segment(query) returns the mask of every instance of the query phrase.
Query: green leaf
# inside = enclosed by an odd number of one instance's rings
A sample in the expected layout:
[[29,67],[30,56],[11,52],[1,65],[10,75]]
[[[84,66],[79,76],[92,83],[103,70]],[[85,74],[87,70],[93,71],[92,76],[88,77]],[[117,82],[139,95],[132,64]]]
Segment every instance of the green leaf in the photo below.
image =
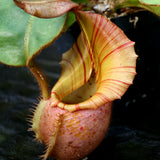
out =
[[74,2],[80,4],[85,3],[89,3],[89,0],[71,0]]
[[129,7],[138,7],[143,8],[159,16],[160,16],[160,0],[120,0],[122,1],[117,1],[115,4],[115,9]]
[[65,27],[66,27],[66,31],[69,27],[71,27],[74,22],[76,22],[76,18],[74,13],[73,12],[69,12],[68,16]]
[[23,66],[27,65],[35,54],[37,53],[47,45],[48,45],[59,35],[62,30],[67,17],[66,14],[60,17],[51,19],[42,19],[29,15],[22,10],[16,6],[12,0],[0,0],[0,62],[10,65],[15,66]]
[[142,3],[145,3],[149,5],[160,5],[160,0],[141,0]]

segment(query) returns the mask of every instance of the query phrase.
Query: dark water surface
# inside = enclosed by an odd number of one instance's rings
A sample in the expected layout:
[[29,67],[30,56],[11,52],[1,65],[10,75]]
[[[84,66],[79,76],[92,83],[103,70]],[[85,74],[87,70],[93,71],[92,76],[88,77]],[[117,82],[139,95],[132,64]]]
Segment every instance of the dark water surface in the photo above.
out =
[[[110,128],[104,140],[101,144],[93,153],[88,156],[88,160],[160,160],[160,84],[160,23],[160,19],[147,12],[142,12],[142,13],[114,20],[114,22],[122,28],[129,37],[132,40],[136,42],[136,51],[139,56],[137,63],[137,75],[133,84],[122,98],[122,99],[114,102],[113,111]],[[30,108],[36,104],[40,95],[39,88],[36,81],[30,72],[26,67],[19,68],[11,67],[1,64],[0,65],[0,160],[39,160],[38,156],[44,152],[45,147],[34,140],[32,132],[28,132],[29,125],[26,120],[31,113]],[[71,46],[74,41],[74,37],[71,34],[72,30],[61,37],[49,47],[42,52],[36,60],[41,66],[46,74],[51,88],[59,77],[61,69],[58,63],[61,58],[61,53],[67,50]],[[128,23],[130,17],[132,19],[136,16],[140,17],[136,28],[134,28],[132,23]]]

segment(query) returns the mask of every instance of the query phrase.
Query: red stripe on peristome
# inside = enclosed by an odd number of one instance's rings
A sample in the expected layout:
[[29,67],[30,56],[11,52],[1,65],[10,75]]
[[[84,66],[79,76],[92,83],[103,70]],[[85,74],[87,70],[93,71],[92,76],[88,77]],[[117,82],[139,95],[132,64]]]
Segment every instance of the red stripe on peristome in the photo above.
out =
[[[119,33],[118,31],[117,34],[114,35],[105,45],[102,49],[99,54],[99,58],[105,49],[115,38],[116,37],[120,34]],[[106,41],[104,40],[108,37],[104,37],[103,40]],[[113,31],[118,28],[115,27]]]
[[90,99],[90,100],[96,107],[96,108],[100,107],[93,101],[95,100]]
[[[112,41],[115,40],[117,36],[119,35],[120,31],[117,32],[114,36],[112,36],[112,38],[105,44],[105,46],[102,48],[102,50],[100,51],[99,56],[101,56],[101,55],[106,48]],[[109,33],[106,37],[103,38],[103,41],[105,41],[105,39],[108,39],[109,36],[111,36]],[[113,29],[111,33],[113,33],[117,28],[116,27],[112,27]],[[107,36],[108,36],[108,37]]]
[[[93,39],[95,38],[93,38],[96,26],[98,18],[97,14],[96,17],[95,22],[93,27],[91,40],[91,44],[93,44]],[[94,16],[93,15],[93,17],[94,17]],[[92,18],[92,17],[91,16],[91,18]]]
[[[85,57],[88,57],[84,60],[86,60],[85,64],[88,64],[89,67],[85,69],[87,70],[85,76],[86,74],[86,81],[87,81],[90,75],[90,72],[92,72],[94,66],[93,57],[92,50],[91,50],[87,41],[85,37],[84,38],[84,33],[81,37],[81,40],[85,43],[83,44],[85,47],[86,50],[87,48],[87,54],[85,54]],[[89,56],[88,54],[89,52]]]
[[127,47],[128,45],[128,47],[135,44],[133,43],[135,42],[129,41],[125,43],[116,48],[106,55],[102,60],[100,64],[102,64],[106,58],[116,51],[124,47]]
[[[107,27],[109,19],[108,21],[108,19],[104,20],[107,21],[105,23],[101,29],[102,32],[106,27]],[[101,35],[100,33],[97,37],[97,39],[99,39]],[[106,39],[106,37],[103,38]],[[103,41],[103,40],[102,39],[102,41]]]
[[59,99],[60,99],[59,95],[54,91],[52,92],[51,93],[51,94],[55,94],[55,96]]
[[97,17],[100,16],[100,21],[96,30],[96,32],[94,36],[94,38],[92,42],[93,44],[92,43],[93,47],[95,46],[95,42],[97,37],[98,32],[101,31],[100,28],[101,24],[102,26],[103,19],[101,15],[96,15]]
[[66,105],[64,103],[63,108],[64,110],[66,106]]
[[[125,89],[129,88],[125,86],[115,82],[111,81],[110,82],[107,78],[107,80],[104,80],[99,83],[101,84],[102,83],[106,83],[106,85],[109,84],[110,86],[110,83],[114,85],[117,85]],[[116,88],[117,88],[117,87],[116,86]]]
[[79,54],[80,54],[81,59],[83,64],[84,72],[84,83],[86,83],[86,68],[84,59],[80,49],[77,43],[77,42],[76,40],[75,44]]
[[[96,92],[95,95],[100,95],[98,97],[100,97],[103,100],[104,103],[111,102],[108,97],[103,94],[99,92]],[[103,99],[105,99],[103,100]],[[105,100],[105,101],[104,100]]]
[[128,73],[136,75],[137,73],[136,72],[126,71],[112,71],[108,70],[108,71],[105,72],[108,73],[106,72],[115,73],[121,72],[122,73],[125,72],[123,73]]
[[[122,92],[123,91],[119,88],[121,87],[116,87],[117,85],[116,86],[112,83],[108,83],[107,85],[106,83],[106,87],[103,88],[109,88],[108,85],[109,86],[114,89],[120,91],[118,92]],[[126,89],[128,88],[124,88],[122,85],[122,88]],[[120,86],[119,84],[118,86]]]
[[116,25],[111,22],[110,21],[111,28],[108,28],[109,31],[106,36],[108,37],[112,35],[114,31],[115,32],[117,29],[118,31],[118,33],[122,31],[118,29]]
[[[130,73],[130,74],[134,74],[135,75],[137,74],[137,72],[131,72],[131,71],[111,71],[112,69],[120,69],[120,68],[125,68],[125,67],[115,67],[115,68],[111,68],[105,71],[106,73],[109,72],[109,73],[116,73],[116,72],[118,73],[118,72],[122,72],[123,73],[124,72],[124,73]],[[135,69],[136,67],[132,67],[131,65],[130,68],[132,68]],[[98,82],[99,79],[99,76],[96,82]],[[127,68],[127,67],[126,68]],[[100,83],[101,83],[101,82]]]
[[115,79],[106,79],[102,81],[101,80],[101,84],[103,81],[113,81],[121,83],[127,85],[131,85],[133,83],[127,83],[123,81]]
[[[123,96],[121,95],[113,89],[112,88],[115,88],[111,86],[111,88],[109,87],[107,86],[106,88],[118,95],[119,97]],[[122,94],[122,90],[119,89],[119,90]],[[118,89],[118,88],[117,87],[117,89]]]
[[113,69],[126,68],[131,68],[136,69],[136,67],[134,66],[117,66],[119,67],[114,67],[109,69]]
[[94,64],[93,59],[93,55],[87,41],[85,37],[83,35],[83,39],[86,47],[87,47],[88,53],[89,53],[92,65],[91,67],[93,68],[93,62]]
[[75,107],[76,111],[80,110],[80,108],[79,104],[75,104]]
[[61,101],[57,101],[55,104],[55,107],[57,107],[60,102]]

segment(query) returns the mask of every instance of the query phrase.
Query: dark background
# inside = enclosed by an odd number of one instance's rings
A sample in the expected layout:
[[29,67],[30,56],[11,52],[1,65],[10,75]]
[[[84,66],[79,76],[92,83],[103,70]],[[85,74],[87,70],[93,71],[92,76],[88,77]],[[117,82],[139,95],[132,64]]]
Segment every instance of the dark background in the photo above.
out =
[[[148,12],[141,12],[134,14],[112,20],[121,28],[122,28],[127,35],[131,40],[136,42],[135,49],[138,55],[137,66],[137,74],[133,84],[122,98],[121,100],[116,100],[114,103],[110,127],[105,138],[99,147],[92,153],[88,156],[88,160],[160,160],[160,84],[160,33],[160,18]],[[26,120],[31,113],[30,109],[38,103],[38,98],[40,97],[40,93],[38,85],[36,81],[30,72],[26,67],[16,68],[0,64],[0,160],[39,160],[38,156],[44,153],[45,147],[37,142],[33,140],[33,133],[27,131],[29,125]],[[76,23],[68,32],[64,34],[55,42],[50,46],[42,51],[43,52],[36,59],[37,62],[43,69],[52,88],[59,76],[61,69],[58,63],[61,58],[61,54],[71,47],[78,34]],[[133,23],[129,23],[129,19],[134,19],[136,15],[139,19],[135,29]]]

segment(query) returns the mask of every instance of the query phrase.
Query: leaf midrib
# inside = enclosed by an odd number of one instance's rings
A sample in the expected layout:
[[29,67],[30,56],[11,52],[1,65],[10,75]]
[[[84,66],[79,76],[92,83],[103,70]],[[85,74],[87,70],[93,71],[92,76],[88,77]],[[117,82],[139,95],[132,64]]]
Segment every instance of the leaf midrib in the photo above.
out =
[[32,27],[34,20],[34,16],[30,16],[27,27],[26,28],[26,32],[24,36],[24,51],[26,63],[26,65],[29,58],[29,42],[30,38],[31,34],[30,36],[32,28]]

